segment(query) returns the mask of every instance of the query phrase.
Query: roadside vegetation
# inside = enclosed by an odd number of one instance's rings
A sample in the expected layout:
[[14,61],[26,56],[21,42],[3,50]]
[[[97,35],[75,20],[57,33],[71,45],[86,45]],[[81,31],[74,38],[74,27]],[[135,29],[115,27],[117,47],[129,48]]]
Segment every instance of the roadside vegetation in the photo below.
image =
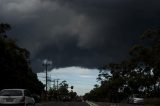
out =
[[142,94],[146,101],[144,102],[147,104],[151,104],[153,100],[153,102],[157,101],[156,103],[160,105],[159,101],[160,95],[160,29],[147,29],[140,37],[139,43],[130,48],[129,53],[130,56],[125,60],[119,63],[113,63],[107,64],[98,69],[100,70],[97,80],[102,84],[99,85],[95,85],[95,88],[88,93],[87,92],[84,96],[85,99],[96,101],[118,102],[127,102],[127,99],[129,95],[134,94]]
[[67,84],[67,80],[66,82],[65,80],[61,82],[58,86],[58,87],[55,86],[50,88],[48,94],[48,100],[51,101],[65,101],[63,102],[68,101],[68,102],[71,101],[77,101],[81,100],[81,96],[80,98],[75,91],[74,93],[73,90],[69,91],[68,88],[70,88],[68,82]]
[[10,25],[5,23],[0,23],[0,91],[1,89],[12,88],[24,88],[29,90],[33,93],[40,94],[44,91],[44,86],[38,79],[36,73],[33,72],[31,68],[30,59],[30,55],[29,51],[24,48],[19,47],[16,43],[16,41],[12,39],[7,36],[7,32],[12,29],[11,28]]

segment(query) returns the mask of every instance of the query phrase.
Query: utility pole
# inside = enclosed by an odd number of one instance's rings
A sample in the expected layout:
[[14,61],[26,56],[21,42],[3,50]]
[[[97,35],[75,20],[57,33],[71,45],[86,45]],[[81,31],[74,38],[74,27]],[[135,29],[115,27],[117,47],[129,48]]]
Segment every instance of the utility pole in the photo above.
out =
[[46,70],[46,91],[47,93],[47,89],[48,85],[47,87],[48,81],[48,71],[47,73],[48,69],[47,71],[48,66],[49,65],[45,64]]
[[53,80],[53,88],[56,89],[55,82],[55,80]]
[[[55,79],[51,81],[54,83],[53,85],[56,90],[58,90],[59,86],[58,88],[59,80],[61,79]],[[57,86],[56,84],[57,82]]]
[[58,83],[60,79],[57,79],[57,91],[59,87],[58,88]]

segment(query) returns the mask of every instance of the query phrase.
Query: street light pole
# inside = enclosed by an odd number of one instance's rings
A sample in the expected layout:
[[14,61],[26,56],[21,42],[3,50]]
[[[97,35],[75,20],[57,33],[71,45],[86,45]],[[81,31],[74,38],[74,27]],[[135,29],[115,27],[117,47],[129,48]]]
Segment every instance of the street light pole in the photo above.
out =
[[47,87],[48,83],[48,66],[52,64],[52,61],[48,61],[47,59],[43,61],[43,65],[45,66],[46,80],[46,93],[48,89],[47,90],[48,85]]
[[46,73],[46,91],[47,93],[47,89],[48,85],[47,87],[48,83],[48,72],[47,74],[48,68],[47,70],[48,65],[46,64],[45,63]]

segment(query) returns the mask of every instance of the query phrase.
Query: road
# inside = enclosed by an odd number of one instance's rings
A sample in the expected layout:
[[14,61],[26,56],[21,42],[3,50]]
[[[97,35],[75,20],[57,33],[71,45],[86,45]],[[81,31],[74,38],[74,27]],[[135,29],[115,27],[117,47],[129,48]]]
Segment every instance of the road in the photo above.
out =
[[104,103],[100,102],[102,103],[98,102],[97,103],[89,102],[49,102],[47,103],[40,103],[35,105],[38,106],[145,106],[143,105],[129,104],[118,104],[108,103]]
[[50,102],[48,103],[41,103],[35,105],[37,106],[91,106],[89,105],[85,102]]
[[[95,103],[98,105],[96,106],[145,106],[143,105],[137,104],[133,104],[121,103],[108,103],[100,102]],[[149,106],[149,105],[148,104],[148,106]]]

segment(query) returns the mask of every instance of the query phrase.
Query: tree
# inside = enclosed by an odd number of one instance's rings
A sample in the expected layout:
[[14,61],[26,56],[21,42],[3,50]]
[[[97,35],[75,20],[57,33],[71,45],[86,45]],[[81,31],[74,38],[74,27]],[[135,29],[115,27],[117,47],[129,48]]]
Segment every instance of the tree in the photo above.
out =
[[[141,37],[141,43],[139,44],[133,45],[133,47],[131,47],[130,52],[129,51],[130,56],[129,58],[119,63],[112,63],[105,65],[104,66],[100,68],[100,71],[97,79],[101,82],[100,86],[95,88],[88,93],[86,93],[84,97],[91,100],[103,100],[104,98],[108,98],[104,100],[107,100],[111,102],[114,101],[114,102],[117,100],[112,100],[112,98],[120,97],[117,99],[120,100],[126,99],[126,97],[134,93],[140,93],[150,97],[160,96],[160,29],[150,29],[146,31],[145,31],[143,35]],[[104,95],[106,96],[101,96]]]
[[[160,74],[160,65],[159,67],[160,61],[160,29],[148,29],[148,31],[147,29],[141,37],[143,42],[143,43],[133,47],[131,50],[130,55],[131,53],[132,59],[134,59],[137,63],[143,64],[143,69],[145,76],[146,79],[148,79],[146,84],[147,86],[147,90],[148,92],[153,91],[156,93],[154,94],[158,94],[157,88],[157,84],[159,84]],[[146,80],[145,81],[146,83]]]
[[29,60],[30,53],[24,48],[19,47],[14,40],[7,37],[6,32],[11,29],[10,25],[8,24],[1,23],[0,26],[0,52],[1,50],[0,57],[0,89],[9,88],[25,88],[35,93],[39,93],[40,94],[42,90],[43,92],[44,86],[38,79],[36,74],[32,72],[31,66]]
[[64,96],[68,95],[69,91],[68,90],[68,86],[67,81],[63,80],[65,81],[63,81],[59,84],[60,86],[58,92],[59,90],[60,95]]
[[0,23],[0,36],[6,38],[7,37],[6,32],[7,30],[8,32],[11,28],[9,24],[5,23]]

